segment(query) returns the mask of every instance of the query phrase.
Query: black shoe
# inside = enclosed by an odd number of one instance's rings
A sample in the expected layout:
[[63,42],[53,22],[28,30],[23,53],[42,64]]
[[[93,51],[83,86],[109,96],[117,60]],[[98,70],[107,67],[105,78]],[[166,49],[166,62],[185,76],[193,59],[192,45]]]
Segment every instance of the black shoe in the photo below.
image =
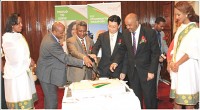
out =
[[199,104],[198,102],[195,106],[195,109],[199,109]]

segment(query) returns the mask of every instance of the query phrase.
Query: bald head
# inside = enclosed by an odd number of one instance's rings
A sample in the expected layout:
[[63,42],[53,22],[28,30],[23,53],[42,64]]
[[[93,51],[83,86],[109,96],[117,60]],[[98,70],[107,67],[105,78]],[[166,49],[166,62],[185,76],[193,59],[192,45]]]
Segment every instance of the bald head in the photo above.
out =
[[61,22],[55,22],[52,26],[52,31],[56,31],[62,28],[66,28],[65,27]]
[[138,17],[135,13],[131,13],[129,14],[125,17],[125,21],[127,19],[131,19],[137,21],[138,21]]
[[125,18],[125,24],[127,29],[131,32],[135,32],[139,25],[138,17],[135,13],[132,13],[128,14]]
[[52,33],[60,40],[61,38],[62,40],[65,34],[65,26],[60,22],[55,22],[52,26]]

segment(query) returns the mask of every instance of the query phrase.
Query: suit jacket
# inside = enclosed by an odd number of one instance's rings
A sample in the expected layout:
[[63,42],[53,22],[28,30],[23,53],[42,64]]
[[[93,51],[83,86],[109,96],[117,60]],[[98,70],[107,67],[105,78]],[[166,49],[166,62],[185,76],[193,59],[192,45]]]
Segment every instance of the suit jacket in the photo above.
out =
[[[165,33],[162,31],[161,30],[160,35],[161,39],[160,37],[161,43],[161,48],[159,43],[159,45],[161,54],[165,53],[166,54],[167,54],[168,48],[167,41],[166,43],[165,37]],[[156,32],[156,36],[158,33],[158,31],[156,31],[153,27],[152,30],[153,28]],[[159,42],[158,36],[157,35],[158,42]]]
[[56,40],[52,34],[52,33],[48,34],[43,38],[43,39],[41,43],[40,50],[39,58],[37,62],[37,64],[36,73],[40,81],[47,83],[50,83],[58,86],[62,86],[66,84],[66,69],[67,65],[72,65],[82,67],[83,65],[83,60],[77,59],[72,57],[68,55],[64,52],[62,47]]
[[131,33],[126,29],[123,33],[123,39],[124,39],[119,49],[120,49],[114,60],[114,62],[118,63],[122,60],[125,53],[126,52],[127,52],[128,58],[128,78],[131,79],[134,77],[134,70],[136,67],[138,73],[141,80],[146,81],[147,79],[148,72],[150,72],[156,74],[157,72],[158,65],[159,61],[160,51],[157,38],[156,36],[156,32],[152,29],[148,29],[141,26],[138,42],[137,50],[135,55],[133,54],[132,45]]
[[122,39],[122,33],[118,32],[117,38],[114,49],[112,55],[111,54],[110,39],[109,35],[109,31],[107,31],[105,32],[100,34],[97,40],[92,49],[92,53],[97,55],[99,51],[100,47],[102,50],[102,56],[98,65],[98,69],[100,73],[100,76],[104,77],[108,77],[119,78],[120,73],[126,73],[127,69],[126,67],[127,67],[126,65],[127,61],[125,57],[124,62],[119,62],[118,66],[114,72],[115,73],[111,73],[110,69],[109,68],[114,59],[114,58],[116,54],[117,53],[118,53],[119,46],[121,45]]
[[[83,57],[89,53],[92,53],[89,51],[91,51],[90,49],[94,44],[93,40],[87,36],[85,38],[86,42],[86,46],[85,44],[87,50],[87,54],[84,50],[81,42],[78,37],[79,36],[74,36],[72,37],[67,39],[67,46],[69,54],[74,57],[79,59],[83,59]],[[86,79],[91,79],[92,77],[92,69],[85,66],[81,67],[82,68],[72,66],[68,66],[67,76],[67,80],[71,82],[76,82]]]

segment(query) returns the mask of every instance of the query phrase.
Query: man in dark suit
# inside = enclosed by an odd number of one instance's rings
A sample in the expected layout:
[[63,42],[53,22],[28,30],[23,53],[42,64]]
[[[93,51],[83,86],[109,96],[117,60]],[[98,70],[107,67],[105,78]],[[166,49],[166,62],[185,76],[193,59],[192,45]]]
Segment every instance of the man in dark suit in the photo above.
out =
[[126,59],[124,62],[120,62],[118,68],[112,73],[109,69],[110,66],[112,62],[114,57],[118,51],[118,49],[122,42],[122,34],[118,31],[120,27],[120,23],[121,21],[120,17],[116,15],[113,15],[108,18],[108,31],[104,32],[105,33],[100,34],[97,40],[92,49],[92,53],[95,54],[95,58],[98,53],[100,48],[102,49],[102,55],[100,61],[98,65],[98,69],[100,73],[100,77],[117,78],[123,79],[125,78],[126,68]]
[[[161,78],[161,77],[160,73],[162,68],[163,68],[163,64],[166,59],[166,54],[168,50],[168,46],[165,39],[165,33],[162,31],[164,28],[166,20],[162,17],[157,17],[155,21],[155,24],[153,28],[156,32],[157,38],[158,41],[161,54],[159,58],[159,62],[157,74],[157,93],[158,91],[158,86],[159,80],[167,84],[168,84],[168,81]],[[159,101],[160,101],[158,98],[156,99]]]
[[126,16],[125,20],[125,24],[127,29],[123,31],[123,39],[124,39],[119,49],[119,51],[110,67],[110,70],[113,71],[117,68],[118,64],[123,58],[126,52],[127,52],[128,62],[128,71],[127,73],[129,81],[130,86],[138,97],[140,101],[141,105],[142,108],[143,106],[143,98],[144,100],[145,108],[148,109],[153,109],[157,108],[156,93],[156,76],[158,65],[158,63],[160,52],[157,38],[156,37],[156,33],[154,30],[145,28],[139,24],[138,18],[136,14],[132,13],[131,13]]
[[61,42],[58,40],[62,39],[65,34],[65,27],[62,23],[58,22],[55,22],[52,26],[52,31],[43,38],[40,48],[40,53],[39,58],[37,64],[36,73],[40,82],[42,89],[44,93],[44,108],[49,109],[57,109],[58,100],[57,99],[57,90],[59,86],[62,86],[66,84],[66,66],[68,65],[72,65],[80,67],[82,67],[84,62],[88,67],[92,67],[92,63],[91,60],[82,60],[74,58],[69,56],[64,52],[62,47],[59,42]]

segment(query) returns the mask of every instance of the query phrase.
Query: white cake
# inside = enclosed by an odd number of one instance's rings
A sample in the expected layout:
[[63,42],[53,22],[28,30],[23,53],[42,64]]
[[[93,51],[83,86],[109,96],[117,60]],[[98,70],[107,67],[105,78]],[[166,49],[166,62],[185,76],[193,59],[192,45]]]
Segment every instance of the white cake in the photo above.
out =
[[128,87],[125,82],[117,79],[103,79],[105,80],[89,81],[85,80],[80,82],[73,83],[68,87],[65,88],[65,93],[62,102],[62,109],[67,110],[139,110],[141,109],[140,102],[136,95],[134,94],[133,90]]
[[72,83],[69,87],[71,89],[71,93],[72,97],[91,97],[103,95],[111,95],[115,94],[122,93],[126,92],[126,88],[123,83],[123,82],[117,79],[105,79],[103,80],[98,80],[94,81],[86,80],[80,82],[76,82]]

